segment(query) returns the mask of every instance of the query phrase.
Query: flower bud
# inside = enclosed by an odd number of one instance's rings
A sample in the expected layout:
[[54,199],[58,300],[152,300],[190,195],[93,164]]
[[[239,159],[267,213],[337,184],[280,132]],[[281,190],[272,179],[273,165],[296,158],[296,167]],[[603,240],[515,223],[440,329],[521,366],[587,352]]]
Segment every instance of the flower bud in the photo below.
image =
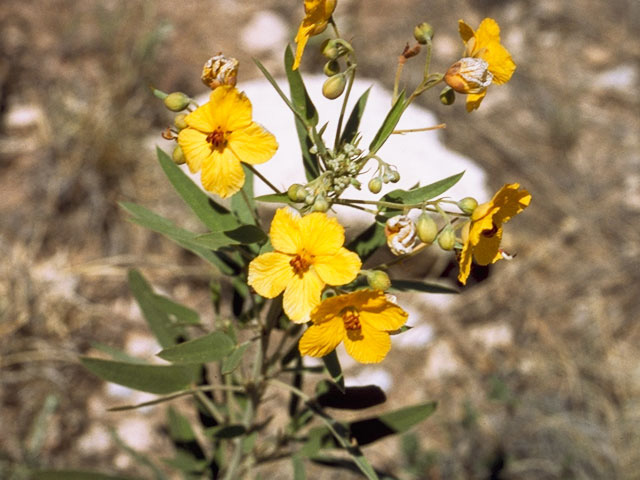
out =
[[374,177],[369,181],[368,186],[370,192],[376,194],[380,192],[382,188],[382,179],[379,177]]
[[289,199],[294,202],[300,202],[304,201],[307,195],[306,189],[302,185],[298,184],[292,184],[288,189],[287,194]]
[[389,173],[389,179],[391,183],[397,183],[400,179],[400,175],[398,171],[396,170],[391,170]]
[[418,219],[416,223],[417,234],[420,241],[426,244],[431,244],[435,239],[438,233],[438,229],[437,225],[435,221],[431,216],[426,213],[422,213]]
[[237,59],[230,57],[226,57],[220,53],[208,60],[203,67],[201,78],[204,84],[211,88],[212,90],[222,85],[228,85],[235,86],[237,79],[237,75],[239,64]]
[[182,113],[175,116],[174,120],[174,124],[180,131],[188,126],[185,120],[188,114]]
[[455,245],[456,238],[455,237],[455,233],[453,229],[450,225],[446,225],[440,233],[437,240],[439,245],[442,249],[447,251],[452,250]]
[[172,153],[172,158],[173,162],[177,165],[181,165],[185,163],[186,160],[185,160],[183,152],[180,146],[176,145]]
[[460,60],[449,67],[444,77],[445,82],[453,89],[457,92],[467,94],[478,94],[484,92],[492,82],[493,78],[493,74],[488,70],[489,64],[484,60],[480,58],[470,57],[465,57]]
[[377,270],[367,272],[367,280],[368,284],[372,289],[384,291],[391,287],[391,282],[389,276],[383,271]]
[[342,73],[333,76],[327,79],[324,83],[322,88],[322,92],[325,97],[329,99],[335,99],[339,97],[343,92],[346,86],[346,76]]
[[329,208],[329,204],[326,199],[322,195],[318,195],[315,200],[312,207],[312,211],[317,212],[326,212]]
[[452,105],[455,101],[455,94],[454,90],[450,87],[446,86],[441,92],[439,97],[442,104],[447,106]]
[[322,55],[331,60],[335,60],[341,56],[340,46],[337,39],[326,39],[321,46]]
[[413,33],[414,37],[418,43],[423,44],[427,44],[429,40],[431,40],[433,36],[433,28],[427,22],[423,22],[415,27]]
[[172,92],[164,99],[164,103],[167,108],[172,111],[177,112],[184,110],[189,104],[191,99],[185,94],[181,92]]
[[315,201],[316,197],[315,195],[311,193],[307,193],[307,194],[304,199],[304,203],[307,205],[312,205]]
[[474,211],[478,205],[477,200],[472,197],[465,197],[457,202],[457,205],[460,210],[465,213],[471,215]]
[[337,74],[341,71],[339,62],[336,60],[330,60],[324,65],[323,69],[323,73],[327,76],[330,77]]

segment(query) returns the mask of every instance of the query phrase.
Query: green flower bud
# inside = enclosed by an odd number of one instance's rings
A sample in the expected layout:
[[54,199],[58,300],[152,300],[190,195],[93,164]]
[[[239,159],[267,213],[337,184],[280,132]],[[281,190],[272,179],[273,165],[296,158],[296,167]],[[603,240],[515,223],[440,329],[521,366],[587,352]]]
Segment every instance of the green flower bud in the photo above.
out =
[[433,39],[433,29],[431,25],[426,22],[423,22],[415,27],[413,33],[414,37],[418,43],[423,44],[427,44],[429,40]]
[[457,206],[459,207],[461,211],[467,214],[471,215],[474,211],[477,208],[478,204],[477,200],[472,197],[465,197],[457,202]]
[[306,197],[307,193],[303,186],[299,184],[292,184],[288,189],[287,194],[289,199],[294,202],[299,202],[304,201],[305,197]]
[[316,197],[314,194],[310,193],[309,193],[305,196],[304,201],[304,203],[307,205],[312,205],[315,201]]
[[446,86],[441,92],[439,97],[442,104],[447,106],[452,105],[455,101],[455,94],[454,90],[450,87]]
[[386,291],[391,286],[391,282],[389,276],[383,271],[377,270],[367,272],[367,280],[368,284],[372,289]]
[[455,245],[456,238],[455,237],[455,233],[453,229],[450,225],[446,225],[440,233],[437,238],[438,244],[442,249],[447,251],[452,250]]
[[164,103],[167,108],[172,111],[177,112],[184,110],[188,106],[190,102],[190,98],[185,94],[181,92],[172,92],[164,99]]
[[423,212],[418,219],[416,223],[417,234],[420,241],[426,244],[431,244],[435,239],[438,233],[438,228],[436,223],[434,219],[429,215]]
[[324,83],[322,88],[322,92],[325,97],[329,99],[335,99],[339,97],[343,92],[346,86],[346,76],[342,73],[333,76],[327,79]]
[[172,153],[172,158],[173,162],[177,165],[181,165],[185,163],[186,161],[184,157],[183,151],[179,145],[176,145]]
[[369,181],[368,185],[369,191],[375,194],[376,194],[380,192],[382,188],[382,179],[379,177],[374,177]]
[[340,46],[337,39],[327,39],[321,44],[321,49],[322,55],[331,60],[334,60],[340,57]]
[[317,212],[326,212],[329,208],[329,204],[326,199],[322,195],[318,195],[315,200],[312,207],[312,211]]
[[389,172],[389,178],[390,182],[395,183],[397,183],[400,179],[400,175],[398,171],[397,170],[393,170]]
[[187,115],[188,114],[182,113],[175,116],[174,120],[174,124],[180,131],[188,126],[185,120]]
[[324,66],[323,71],[326,76],[330,77],[339,73],[340,73],[341,70],[339,62],[336,60],[329,60]]

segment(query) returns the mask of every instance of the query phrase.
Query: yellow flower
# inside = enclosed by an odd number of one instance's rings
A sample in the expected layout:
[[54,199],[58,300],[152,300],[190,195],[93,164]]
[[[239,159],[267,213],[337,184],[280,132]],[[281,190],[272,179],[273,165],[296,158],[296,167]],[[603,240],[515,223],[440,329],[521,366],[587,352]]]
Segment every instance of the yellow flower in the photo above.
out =
[[463,21],[459,19],[459,33],[465,45],[465,57],[451,66],[445,76],[445,82],[458,92],[467,94],[466,108],[469,113],[478,108],[484,97],[488,86],[492,83],[500,85],[509,81],[516,67],[510,54],[500,41],[500,29],[496,21],[490,18],[485,18],[475,32],[472,28]]
[[335,349],[343,341],[348,353],[357,361],[363,363],[377,363],[383,360],[390,349],[391,343],[389,332],[399,329],[407,320],[408,314],[397,305],[389,301],[386,295],[381,290],[362,290],[329,298],[322,302],[311,314],[312,325],[306,330],[299,343],[300,354],[316,357],[323,357]]
[[308,321],[310,312],[320,303],[321,292],[326,285],[343,285],[355,279],[361,267],[361,262],[358,255],[344,248],[344,230],[337,220],[318,212],[301,217],[286,207],[277,210],[270,228],[270,240],[275,251],[263,254],[254,259],[249,265],[248,284],[254,288],[257,293],[267,298],[274,298],[284,291],[283,302],[284,311],[293,322],[302,323]]
[[298,68],[306,45],[310,37],[322,33],[325,29],[335,9],[337,0],[304,0],[305,17],[301,23],[296,36],[295,41],[297,45],[293,70]]
[[519,189],[520,185],[516,183],[505,185],[496,193],[491,201],[480,205],[475,209],[468,224],[463,227],[462,235],[463,239],[463,248],[459,258],[459,271],[458,280],[464,285],[470,272],[472,257],[479,265],[487,265],[496,262],[504,257],[499,248],[502,235],[502,225],[529,205],[531,198],[530,193],[524,189]]
[[193,173],[202,170],[201,181],[205,189],[225,198],[234,194],[242,188],[245,178],[241,163],[256,164],[266,162],[274,155],[278,147],[275,137],[252,120],[252,107],[248,98],[232,86],[220,86],[211,93],[209,101],[185,117],[185,121],[188,126],[179,132],[178,141],[190,170]]

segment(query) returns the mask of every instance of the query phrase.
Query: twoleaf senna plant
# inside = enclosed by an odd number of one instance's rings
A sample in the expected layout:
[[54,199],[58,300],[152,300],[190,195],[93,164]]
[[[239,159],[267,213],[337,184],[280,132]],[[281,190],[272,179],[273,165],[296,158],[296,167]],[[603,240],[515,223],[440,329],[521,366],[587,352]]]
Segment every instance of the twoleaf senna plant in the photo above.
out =
[[[180,196],[201,221],[207,233],[189,231],[137,204],[122,203],[132,221],[161,234],[204,259],[226,277],[234,292],[233,307],[222,308],[218,285],[212,288],[215,317],[208,326],[196,312],[156,292],[138,270],[129,272],[130,287],[162,349],[158,354],[168,365],[141,363],[111,349],[112,359],[83,357],[82,362],[90,371],[108,381],[158,395],[152,402],[114,407],[118,411],[168,403],[180,397],[191,397],[200,423],[194,423],[171,406],[168,410],[169,433],[176,450],[175,458],[167,463],[188,478],[234,479],[247,477],[263,464],[289,458],[296,479],[305,477],[305,465],[315,461],[329,468],[357,469],[369,480],[381,476],[364,455],[360,447],[408,429],[429,417],[437,406],[431,401],[352,421],[341,420],[325,409],[364,408],[385,402],[385,395],[377,386],[347,388],[335,350],[341,342],[350,356],[360,363],[380,363],[390,354],[393,335],[410,334],[411,319],[392,293],[404,290],[433,291],[432,283],[389,278],[387,270],[434,245],[458,255],[460,283],[465,284],[474,260],[482,266],[510,256],[500,246],[504,224],[530,204],[531,195],[516,182],[503,186],[488,203],[479,204],[472,196],[457,200],[442,196],[462,177],[462,173],[406,190],[389,188],[403,173],[377,153],[391,135],[414,131],[395,129],[404,111],[419,96],[441,85],[441,103],[452,105],[456,92],[467,95],[467,111],[477,110],[490,85],[508,82],[516,66],[500,40],[497,21],[485,18],[476,31],[460,20],[464,52],[445,73],[431,72],[433,28],[425,22],[414,29],[415,44],[404,47],[398,57],[392,105],[368,147],[358,129],[368,100],[365,91],[347,116],[347,107],[358,66],[355,49],[340,33],[334,18],[336,0],[305,0],[304,16],[296,36],[296,54],[287,46],[284,59],[289,95],[257,59],[257,65],[294,115],[306,177],[283,191],[274,186],[278,182],[261,174],[259,165],[272,159],[279,145],[267,128],[252,121],[252,103],[237,85],[238,61],[219,53],[205,63],[201,80],[212,90],[208,102],[198,106],[186,93],[153,91],[176,116],[162,136],[177,141],[171,156],[158,150],[159,164]],[[326,31],[328,37],[321,47],[327,79],[321,92],[328,98],[342,102],[333,138],[319,118],[300,72],[307,39]],[[371,224],[363,233],[347,243],[342,223],[332,214],[333,205],[342,205],[372,214]],[[423,78],[410,94],[400,88],[403,68],[423,56]],[[286,424],[271,425],[274,394],[288,398]],[[361,268],[377,249],[389,249],[394,255],[392,262]],[[271,224],[266,227],[258,204],[279,203]],[[358,191],[365,183],[377,199],[344,198],[346,189]],[[201,187],[215,196],[211,198],[178,167],[182,164],[201,175]],[[258,197],[253,196],[254,179],[264,182],[274,193]],[[311,373],[324,375],[311,394],[306,384]],[[323,364],[308,362],[307,357],[319,357]],[[420,213],[416,222],[409,214]]]

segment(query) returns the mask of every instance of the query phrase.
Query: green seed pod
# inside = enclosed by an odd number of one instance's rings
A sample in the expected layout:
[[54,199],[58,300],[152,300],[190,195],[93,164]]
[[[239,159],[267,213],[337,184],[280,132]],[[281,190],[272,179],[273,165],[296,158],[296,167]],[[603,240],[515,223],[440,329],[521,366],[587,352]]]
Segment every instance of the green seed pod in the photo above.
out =
[[172,153],[172,158],[173,162],[177,165],[181,165],[185,163],[186,161],[182,150],[180,146],[176,145]]
[[429,215],[423,212],[418,219],[416,223],[417,234],[420,241],[426,244],[431,244],[435,239],[438,233],[438,228],[436,223],[434,219]]
[[180,131],[188,126],[185,120],[187,115],[187,114],[183,113],[179,113],[174,119],[174,124]]
[[453,229],[450,225],[446,225],[440,233],[437,238],[438,244],[442,249],[447,251],[452,250],[455,245],[456,238],[455,237],[455,233]]
[[452,105],[455,101],[455,93],[453,89],[451,87],[447,86],[441,92],[439,97],[442,104],[447,106]]
[[322,92],[325,97],[329,99],[336,99],[343,93],[346,86],[346,77],[344,74],[340,73],[329,78],[325,81],[322,88]]
[[433,29],[431,25],[426,22],[423,22],[415,27],[413,33],[414,37],[418,43],[423,44],[427,44],[429,40],[433,39]]
[[341,70],[339,62],[336,60],[329,60],[324,66],[323,71],[326,76],[330,77],[339,73],[340,73]]
[[312,207],[312,211],[317,212],[325,212],[328,210],[330,205],[322,195],[318,195],[315,200]]
[[367,281],[369,285],[372,289],[386,291],[391,286],[391,282],[389,276],[384,271],[378,270],[367,272]]
[[164,99],[164,103],[167,108],[172,111],[177,112],[184,110],[188,106],[190,102],[190,98],[185,94],[181,92],[172,92]]
[[379,177],[374,177],[369,181],[368,185],[369,191],[375,194],[376,194],[380,192],[382,188],[382,179]]
[[457,206],[459,207],[461,211],[467,214],[471,215],[477,207],[478,203],[476,199],[472,197],[465,197],[457,202]]

